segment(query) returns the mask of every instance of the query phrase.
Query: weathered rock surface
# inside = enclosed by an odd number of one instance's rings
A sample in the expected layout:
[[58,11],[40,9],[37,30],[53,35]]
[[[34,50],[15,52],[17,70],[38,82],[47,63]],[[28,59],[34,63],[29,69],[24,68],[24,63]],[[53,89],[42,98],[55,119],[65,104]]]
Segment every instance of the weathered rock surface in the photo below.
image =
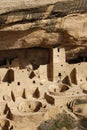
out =
[[87,1],[85,0],[62,0],[64,1],[58,0],[52,0],[48,1],[36,0],[38,1],[32,0],[20,0],[16,1],[12,0],[5,1],[7,0],[2,0],[0,6],[0,50],[10,49],[21,48],[38,47],[36,46],[47,47],[53,47],[57,46],[66,48],[67,60],[70,60],[74,58],[74,59],[80,57],[87,57],[87,6]]

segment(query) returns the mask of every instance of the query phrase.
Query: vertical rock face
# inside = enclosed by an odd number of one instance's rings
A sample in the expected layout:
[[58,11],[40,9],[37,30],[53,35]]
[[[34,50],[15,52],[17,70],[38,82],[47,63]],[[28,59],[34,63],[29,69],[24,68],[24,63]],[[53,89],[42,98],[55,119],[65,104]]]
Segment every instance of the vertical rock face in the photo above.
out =
[[28,1],[22,0],[15,1],[13,0],[4,0],[0,2],[0,50],[10,49],[19,48],[26,48],[38,46],[47,47],[58,46],[67,48],[66,49],[67,57],[67,61],[68,59],[70,60],[74,58],[72,57],[76,58],[80,55],[86,57],[87,45],[87,1],[85,0],[62,0],[64,1],[58,0],[49,0],[47,1],[37,0],[37,2],[34,0],[26,0]]

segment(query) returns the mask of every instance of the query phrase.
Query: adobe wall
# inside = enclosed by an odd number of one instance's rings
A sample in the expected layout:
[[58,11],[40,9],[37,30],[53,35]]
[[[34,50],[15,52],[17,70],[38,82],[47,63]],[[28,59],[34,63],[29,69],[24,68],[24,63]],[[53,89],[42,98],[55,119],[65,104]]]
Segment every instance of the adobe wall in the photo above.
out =
[[[86,77],[87,69],[87,63],[85,62],[80,63],[76,64],[68,64],[66,61],[66,57],[64,48],[56,48],[52,49],[40,48],[33,48],[29,49],[25,49],[8,51],[0,51],[0,67],[1,65],[0,72],[0,83],[3,83],[3,81],[6,85],[6,76],[8,79],[8,72],[11,68],[14,72],[14,81],[12,81],[12,85],[13,83],[16,85],[25,85],[25,83],[27,83],[31,82],[32,85],[33,83],[33,78],[37,78],[35,79],[38,83],[38,79],[39,80],[43,81],[62,82],[69,85],[74,84],[79,84],[83,83],[87,81],[87,75]],[[83,69],[84,66],[84,71]]]
[[87,81],[87,74],[86,76],[87,70],[87,63],[84,61],[85,62],[75,63],[70,64],[66,62],[66,57],[64,48],[56,48],[54,49],[53,50],[53,67],[54,73],[53,71],[54,77],[54,81],[58,81],[59,82],[64,81],[63,83],[69,82],[68,83],[68,85],[71,85],[72,83],[78,85],[76,84],[81,84]]

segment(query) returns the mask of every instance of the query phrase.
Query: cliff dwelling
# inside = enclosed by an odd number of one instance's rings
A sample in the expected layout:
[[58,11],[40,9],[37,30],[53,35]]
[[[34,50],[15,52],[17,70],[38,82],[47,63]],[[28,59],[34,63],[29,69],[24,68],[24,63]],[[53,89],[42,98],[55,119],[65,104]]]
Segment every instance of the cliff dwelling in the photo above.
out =
[[30,0],[2,0],[0,3],[0,130],[87,130],[87,0]]
[[[34,78],[39,78],[38,79],[39,81],[43,80],[50,81],[54,82],[55,81],[68,83],[70,85],[71,82],[77,85],[78,84],[84,82],[86,82],[87,77],[86,76],[86,69],[87,65],[86,61],[84,61],[77,63],[72,64],[67,62],[66,63],[66,58],[65,49],[63,48],[49,48],[33,47],[33,48],[8,50],[4,51],[0,51],[0,78],[1,86],[3,83],[11,85],[11,83],[17,85],[21,85],[26,83],[27,82],[33,81],[33,79],[35,79],[35,84],[37,81],[38,80]],[[82,72],[82,68],[84,65],[85,70],[83,71]],[[25,76],[25,80],[23,80],[24,78]],[[79,60],[78,58],[77,61]]]
[[[6,115],[8,120],[13,120],[15,123],[18,120],[20,127],[22,127],[19,121],[20,119],[20,115],[21,113],[22,122],[23,124],[25,119],[24,116],[26,116],[26,125],[30,119],[31,115],[33,116],[33,119],[35,119],[34,113],[39,114],[41,114],[38,116],[42,117],[43,113],[45,114],[47,110],[54,106],[55,108],[64,104],[65,104],[73,99],[78,99],[80,96],[85,97],[87,92],[86,90],[78,87],[79,86],[83,87],[81,86],[85,83],[87,83],[87,62],[82,60],[82,61],[77,63],[78,59],[77,60],[75,59],[74,63],[68,62],[66,61],[67,57],[66,53],[64,48],[57,48],[59,47],[52,48],[35,47],[31,48],[17,49],[0,51],[0,92],[1,90],[0,99],[2,100],[3,104],[3,110],[1,107],[2,113],[1,111],[1,115]],[[11,127],[17,127],[16,124],[10,123],[11,126],[6,126],[6,129],[11,130]],[[63,100],[63,96],[66,97],[64,102]],[[17,114],[16,116],[15,114],[15,110]],[[84,71],[83,69],[84,66]],[[1,106],[2,108],[2,103]],[[9,111],[9,116],[8,114]]]
[[[0,96],[3,100],[3,96],[6,94],[7,96],[13,95],[16,97],[15,98],[20,96],[28,98],[28,96],[32,95],[32,96],[40,98],[40,96],[42,97],[44,93],[45,89],[51,89],[55,88],[53,94],[54,92],[55,94],[58,88],[56,88],[54,87],[58,87],[60,83],[61,84],[64,84],[65,86],[64,90],[59,90],[62,91],[66,91],[71,86],[75,86],[81,85],[87,82],[87,72],[86,67],[87,69],[87,63],[84,61],[78,63],[70,64],[67,61],[66,63],[66,58],[65,49],[63,48],[50,48],[32,47],[34,48],[21,49],[17,49],[4,51],[0,51],[0,84],[2,93],[1,94]],[[9,93],[7,94],[7,90],[5,93],[4,90],[6,87]],[[51,85],[52,83],[53,88],[49,87]],[[48,86],[47,88],[45,88],[45,85]],[[83,70],[82,68],[84,67],[85,69]],[[55,82],[56,84],[57,86],[55,86]],[[43,90],[44,88],[44,92]]]

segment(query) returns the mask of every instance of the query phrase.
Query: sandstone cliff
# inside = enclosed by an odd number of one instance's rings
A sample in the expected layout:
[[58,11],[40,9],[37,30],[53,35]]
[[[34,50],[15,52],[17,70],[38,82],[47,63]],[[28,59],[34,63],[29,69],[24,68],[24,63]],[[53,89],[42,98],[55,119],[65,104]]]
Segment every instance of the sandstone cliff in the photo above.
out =
[[19,1],[11,0],[2,0],[0,6],[0,50],[11,49],[19,48],[40,47],[53,47],[57,46],[59,47],[63,47],[66,49],[67,59],[71,59],[79,57],[86,57],[87,55],[87,5],[87,1],[85,0],[43,0],[45,1],[39,0],[17,0]]

